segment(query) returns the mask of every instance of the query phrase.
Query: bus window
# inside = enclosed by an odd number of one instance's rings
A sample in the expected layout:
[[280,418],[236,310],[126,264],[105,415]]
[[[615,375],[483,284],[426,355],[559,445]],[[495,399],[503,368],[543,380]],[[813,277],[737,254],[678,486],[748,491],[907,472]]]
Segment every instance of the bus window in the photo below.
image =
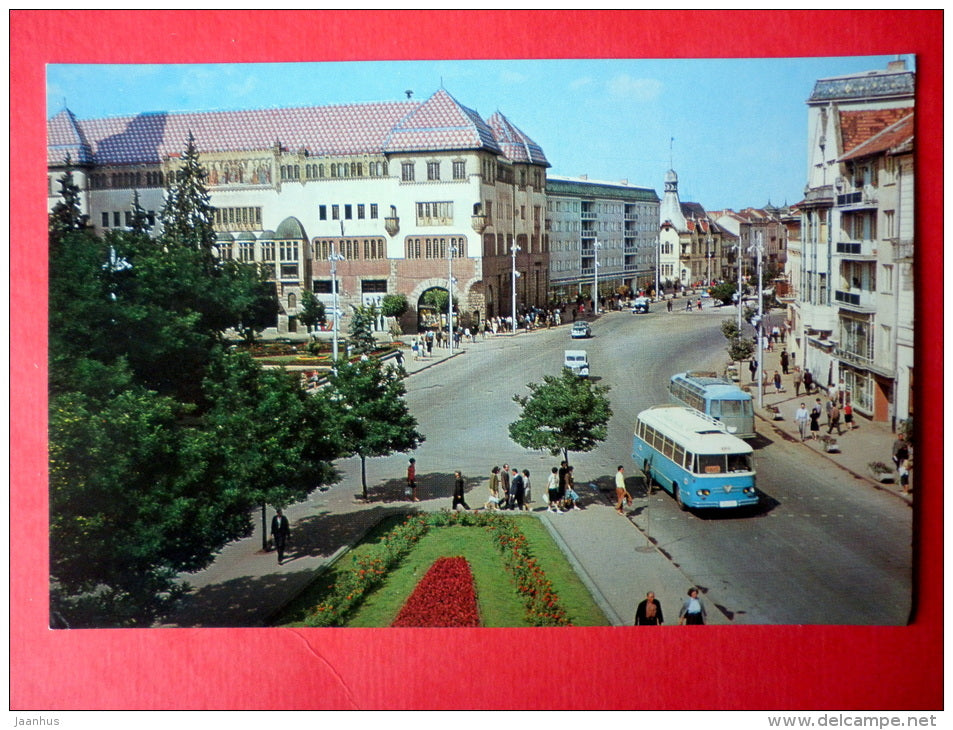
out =
[[746,454],[728,454],[727,459],[728,462],[727,467],[729,472],[744,472],[751,471],[750,457]]
[[737,417],[741,415],[741,407],[742,401],[734,400],[724,400],[720,402],[722,415],[726,417]]
[[[711,400],[709,403],[709,409],[708,414],[717,419],[721,417],[723,412],[722,409],[722,403],[728,404],[729,402],[725,401],[715,400]],[[725,411],[725,414],[728,415],[728,411]]]
[[720,455],[698,455],[698,468],[697,473],[711,474],[722,473],[725,468],[725,457]]

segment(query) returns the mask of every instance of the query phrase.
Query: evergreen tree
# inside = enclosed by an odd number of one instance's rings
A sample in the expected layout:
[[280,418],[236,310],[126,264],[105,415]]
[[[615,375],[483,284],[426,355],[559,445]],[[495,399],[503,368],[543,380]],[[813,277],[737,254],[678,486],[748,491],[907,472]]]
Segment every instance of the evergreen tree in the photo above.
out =
[[299,318],[306,326],[309,332],[320,323],[325,322],[325,308],[323,304],[311,291],[305,290],[302,295],[302,306],[299,312]]
[[165,203],[160,214],[163,229],[162,240],[165,245],[192,248],[201,251],[207,268],[211,268],[215,263],[214,251],[216,236],[213,225],[214,211],[206,185],[207,173],[200,161],[194,137],[190,130],[178,171],[170,175]]
[[81,213],[81,191],[74,181],[71,159],[68,154],[65,163],[66,169],[58,181],[60,186],[60,199],[54,206],[49,218],[49,234],[51,238],[60,238],[72,231],[81,230],[87,226],[88,217]]
[[132,233],[139,235],[145,235],[149,234],[151,227],[149,221],[147,212],[141,207],[138,190],[135,190],[133,194],[132,213],[132,222],[131,229]]
[[527,386],[532,393],[528,396],[513,395],[513,399],[522,409],[519,419],[509,425],[509,437],[523,448],[548,451],[554,456],[561,454],[568,463],[570,452],[589,452],[607,437],[607,425],[612,413],[607,394],[610,387],[594,384],[587,378],[581,378],[565,368],[560,376],[544,375],[542,383],[531,383]]
[[374,337],[374,326],[377,320],[378,312],[377,307],[372,304],[354,307],[349,328],[350,332],[349,341],[352,351],[356,354],[370,354],[376,347],[376,341]]

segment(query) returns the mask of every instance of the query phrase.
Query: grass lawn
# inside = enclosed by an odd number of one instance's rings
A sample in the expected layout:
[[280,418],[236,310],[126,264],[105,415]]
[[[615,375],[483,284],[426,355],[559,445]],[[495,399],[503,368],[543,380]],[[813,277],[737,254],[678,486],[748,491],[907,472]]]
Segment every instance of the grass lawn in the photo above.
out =
[[[389,574],[381,586],[367,597],[350,617],[347,625],[353,627],[388,627],[410,594],[435,560],[440,557],[464,556],[468,561],[473,573],[482,625],[486,627],[524,627],[529,625],[524,616],[524,603],[519,599],[512,576],[504,569],[499,550],[488,531],[480,527],[455,525],[431,528],[409,555]],[[561,603],[575,626],[607,626],[609,622],[574,572],[540,520],[530,516],[515,518],[529,543],[533,554],[556,588]],[[336,568],[347,569],[352,561],[346,556],[292,603],[275,624],[285,626],[302,626],[306,609],[319,603],[323,594],[335,581]],[[360,555],[363,545],[378,541],[395,523],[387,519],[350,553]]]

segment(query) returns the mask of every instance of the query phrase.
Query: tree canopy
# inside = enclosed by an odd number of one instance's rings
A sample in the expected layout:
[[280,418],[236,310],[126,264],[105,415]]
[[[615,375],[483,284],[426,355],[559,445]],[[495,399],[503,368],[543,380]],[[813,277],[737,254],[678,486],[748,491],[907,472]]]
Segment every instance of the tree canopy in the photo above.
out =
[[612,414],[608,395],[609,387],[592,383],[589,379],[578,376],[565,368],[560,376],[545,375],[542,383],[529,383],[530,396],[513,395],[513,400],[523,408],[519,419],[509,425],[509,435],[514,442],[527,449],[544,450],[555,456],[561,454],[568,461],[570,452],[589,452],[607,437],[607,425]]

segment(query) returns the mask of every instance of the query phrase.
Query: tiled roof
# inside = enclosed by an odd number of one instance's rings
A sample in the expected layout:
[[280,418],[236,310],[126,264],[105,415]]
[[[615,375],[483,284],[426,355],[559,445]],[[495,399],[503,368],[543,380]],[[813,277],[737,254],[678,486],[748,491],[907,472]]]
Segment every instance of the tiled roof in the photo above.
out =
[[104,119],[76,120],[67,109],[48,120],[48,160],[51,165],[62,164],[68,152],[73,161],[98,165],[157,164],[166,157],[180,154],[191,131],[199,153],[269,150],[279,143],[287,151],[307,150],[310,155],[323,156],[412,151],[482,149],[509,156],[518,161],[531,160],[548,166],[541,149],[510,124],[500,129],[501,136],[474,111],[459,104],[449,93],[442,89],[423,102],[410,100],[311,107],[211,112],[158,112]]
[[520,162],[550,166],[540,146],[516,127],[501,113],[496,112],[487,120],[505,156],[515,162]]
[[875,134],[868,139],[856,145],[851,151],[840,158],[842,160],[854,159],[888,151],[911,142],[914,135],[914,114],[910,113],[895,123]]
[[839,117],[843,147],[842,154],[846,154],[875,135],[897,122],[904,117],[913,114],[913,107],[903,107],[872,110],[852,111],[843,111],[839,113]]

